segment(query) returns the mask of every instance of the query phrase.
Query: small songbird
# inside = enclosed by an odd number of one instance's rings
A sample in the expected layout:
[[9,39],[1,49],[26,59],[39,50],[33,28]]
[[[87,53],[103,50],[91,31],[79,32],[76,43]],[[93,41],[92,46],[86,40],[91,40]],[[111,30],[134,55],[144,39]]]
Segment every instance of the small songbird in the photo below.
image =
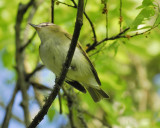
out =
[[[59,77],[61,72],[62,67],[68,52],[72,37],[70,34],[69,34],[59,26],[52,23],[42,23],[38,25],[35,25],[30,23],[31,26],[35,28],[40,38],[41,42],[40,48],[39,49],[40,57],[45,66],[54,73],[55,73],[56,77]],[[87,89],[94,101],[97,102],[101,100],[103,98],[109,98],[109,97],[100,87],[101,83],[99,79],[96,71],[87,54],[83,49],[80,44],[79,41],[76,47],[74,55],[66,77],[64,82],[66,82],[74,87],[80,91],[84,93],[86,93],[86,89]]]

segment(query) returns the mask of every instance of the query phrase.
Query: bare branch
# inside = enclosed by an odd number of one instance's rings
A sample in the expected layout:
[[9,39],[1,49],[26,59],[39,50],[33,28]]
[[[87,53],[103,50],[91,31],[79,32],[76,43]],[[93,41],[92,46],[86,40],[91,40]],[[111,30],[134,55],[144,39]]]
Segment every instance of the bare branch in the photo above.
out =
[[59,105],[60,110],[59,108],[59,113],[62,114],[62,104],[61,95],[59,91],[58,95]]
[[94,49],[95,49],[95,47],[101,44],[106,41],[110,40],[114,40],[122,38],[128,38],[128,39],[132,37],[139,36],[149,32],[160,25],[160,23],[158,23],[158,24],[143,32],[134,34],[135,35],[121,35],[123,34],[131,28],[127,28],[125,29],[121,32],[115,36],[113,36],[109,38],[105,38],[97,43],[96,45],[91,45],[86,51],[88,52]]
[[30,39],[27,41],[27,43],[20,48],[20,52],[21,52],[31,43],[34,38],[36,34],[36,32],[34,32]]
[[71,127],[72,128],[76,128],[75,122],[74,121],[73,108],[73,97],[71,97],[71,95],[67,93],[64,94],[67,96],[68,110],[69,108],[69,115],[68,115]]
[[46,101],[44,105],[37,115],[35,117],[31,123],[28,128],[35,128],[42,120],[45,115],[46,115],[49,108],[56,97],[63,83],[69,67],[71,63],[72,58],[77,44],[78,39],[80,32],[83,22],[83,10],[84,2],[83,0],[79,0],[77,15],[75,26],[75,27],[72,40],[71,39],[71,44],[65,61],[60,77],[57,81],[55,85],[53,90]]
[[119,22],[120,26],[120,33],[122,30],[122,23],[123,19],[122,14],[122,0],[120,0],[120,10],[119,8],[120,12]]
[[5,117],[3,121],[2,128],[8,128],[9,123],[12,113],[12,109],[15,98],[16,95],[18,91],[18,86],[17,84],[12,95],[12,97],[8,105],[7,105]]
[[32,81],[28,82],[35,88],[41,90],[45,90],[52,91],[52,89],[42,84]]
[[103,125],[109,127],[107,128],[111,128],[111,126],[105,121],[98,117],[97,117],[93,114],[92,114],[85,110],[82,110],[80,111],[87,115],[91,117],[93,119],[95,119],[101,122]]
[[28,81],[35,73],[45,67],[43,66],[45,65],[38,65],[32,72],[26,75],[26,81]]
[[87,124],[84,119],[83,114],[79,106],[77,106],[78,116],[79,120],[80,120],[83,127],[84,128],[88,128]]
[[[23,124],[24,124],[24,121],[19,118],[18,116],[14,115],[11,113],[11,118],[12,118]],[[6,107],[3,102],[0,102],[0,106],[5,109],[6,109]]]
[[55,0],[51,0],[51,23],[54,23],[54,6]]
[[125,32],[129,30],[129,28],[126,28],[126,29],[115,36],[108,38],[104,38],[104,39],[100,41],[96,44],[91,45],[86,51],[87,52],[91,51],[91,50],[95,49],[95,47],[99,45],[105,41],[119,39],[117,38],[122,38],[122,36],[121,35],[125,33]]
[[[86,12],[85,11],[83,12],[91,27],[93,34],[94,44],[98,43],[97,42],[97,38],[95,29],[93,24]],[[71,0],[74,5],[74,6],[67,4],[63,2],[57,1],[58,5],[59,3],[65,5],[66,5],[73,8],[77,8],[77,5],[75,1],[73,0]]]
[[88,15],[87,15],[85,11],[84,14],[86,18],[89,22],[92,29],[94,42],[96,45],[97,41],[97,38],[94,26]]
[[[103,9],[102,14],[105,14],[106,18],[106,36],[108,39],[108,8],[107,4],[108,6],[107,1],[103,1],[102,3],[104,4],[104,8]],[[92,43],[92,45],[93,45],[93,44]]]
[[83,125],[83,128],[88,128],[87,124],[84,119],[82,111],[80,107],[80,104],[77,96],[71,86],[70,89],[66,89],[65,87],[62,87],[64,93],[67,98],[69,113],[69,119],[71,127],[74,128],[76,127],[74,120],[73,107],[75,108],[77,112],[78,112],[76,118],[77,116],[80,122],[82,128]]
[[62,4],[68,6],[68,7],[77,8],[77,6],[73,5],[75,6],[71,5],[70,5],[66,3],[59,1],[56,2],[57,5]]
[[25,81],[24,58],[24,53],[21,53],[19,49],[22,47],[22,42],[23,42],[21,38],[21,26],[23,19],[24,15],[31,5],[32,6],[34,4],[35,0],[31,0],[26,4],[22,4],[20,3],[18,7],[17,17],[16,17],[15,34],[16,38],[15,42],[16,48],[16,63],[18,79],[17,81],[17,85],[19,85],[20,89],[21,89],[23,98],[23,102],[22,102],[24,113],[25,123],[26,127],[28,125],[30,121],[29,108],[28,100],[27,87],[27,83]]

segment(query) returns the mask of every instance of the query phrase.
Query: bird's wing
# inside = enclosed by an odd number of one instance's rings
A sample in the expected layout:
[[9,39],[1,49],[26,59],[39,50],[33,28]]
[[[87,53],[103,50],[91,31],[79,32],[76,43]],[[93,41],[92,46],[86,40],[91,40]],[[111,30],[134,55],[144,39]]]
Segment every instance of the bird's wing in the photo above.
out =
[[65,80],[65,82],[69,84],[78,90],[84,93],[86,93],[86,90],[79,82],[68,79],[69,80]]
[[[87,53],[85,52],[79,42],[77,45],[80,50],[81,50],[82,54],[83,54],[90,65],[92,72],[98,84],[101,85],[101,83],[99,79],[98,75],[92,63],[87,55]],[[70,39],[71,41],[72,37],[70,34],[66,33],[64,33],[66,37]]]

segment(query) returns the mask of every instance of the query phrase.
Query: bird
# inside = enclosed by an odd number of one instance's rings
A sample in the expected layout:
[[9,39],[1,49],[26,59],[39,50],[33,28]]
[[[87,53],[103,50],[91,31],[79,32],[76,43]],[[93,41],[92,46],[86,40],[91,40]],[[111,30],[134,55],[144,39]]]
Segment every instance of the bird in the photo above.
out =
[[[53,72],[56,76],[56,77],[60,77],[61,70],[66,58],[72,38],[72,35],[70,34],[59,26],[55,24],[51,23],[41,23],[37,25],[30,23],[29,23],[36,31],[41,41],[41,43],[39,47],[39,54],[42,61],[47,68]],[[69,68],[65,79],[65,82],[69,84],[78,90],[84,93],[88,91],[94,101],[94,102],[98,102],[102,99],[105,98],[109,98],[109,95],[104,91],[100,88],[101,83],[99,79],[98,75],[93,65],[84,49],[82,47],[80,43],[81,42],[78,42]]]

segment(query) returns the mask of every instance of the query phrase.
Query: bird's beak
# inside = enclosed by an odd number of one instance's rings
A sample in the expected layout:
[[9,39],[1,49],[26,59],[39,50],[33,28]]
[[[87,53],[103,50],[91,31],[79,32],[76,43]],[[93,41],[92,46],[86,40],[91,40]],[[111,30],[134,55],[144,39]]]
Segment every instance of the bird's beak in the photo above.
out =
[[28,24],[30,25],[36,29],[36,30],[41,27],[39,25],[35,25],[30,23]]

